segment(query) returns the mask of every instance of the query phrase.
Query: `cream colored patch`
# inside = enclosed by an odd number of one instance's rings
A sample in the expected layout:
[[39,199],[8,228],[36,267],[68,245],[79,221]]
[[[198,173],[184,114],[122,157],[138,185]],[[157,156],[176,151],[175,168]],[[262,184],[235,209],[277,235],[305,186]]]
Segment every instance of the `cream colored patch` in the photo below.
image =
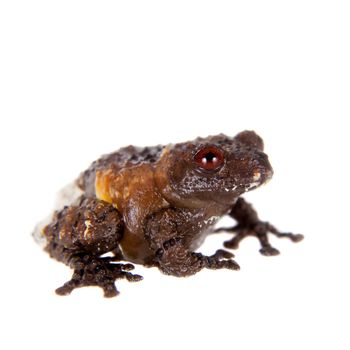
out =
[[261,173],[259,171],[255,171],[257,172],[254,172],[253,177],[254,182],[255,182],[259,181],[261,177]]
[[130,192],[128,187],[125,187],[123,193],[123,198],[126,199],[130,196]]
[[246,188],[245,191],[247,191],[257,187],[260,185],[260,182],[257,181],[252,183],[249,185],[250,186]]
[[230,188],[225,188],[223,189],[227,192],[234,192],[237,188],[237,186],[234,186]]
[[213,216],[209,218],[210,219],[204,220],[204,225],[212,225],[216,223],[220,217],[218,216]]
[[59,239],[63,239],[67,233],[67,232],[63,227],[59,232],[58,237],[59,235]]
[[169,152],[169,148],[165,147],[162,151],[161,156],[160,154],[160,159],[167,155]]
[[84,239],[88,239],[89,233],[90,235],[89,229],[92,225],[90,220],[85,220],[85,223],[84,221],[86,228],[84,231]]

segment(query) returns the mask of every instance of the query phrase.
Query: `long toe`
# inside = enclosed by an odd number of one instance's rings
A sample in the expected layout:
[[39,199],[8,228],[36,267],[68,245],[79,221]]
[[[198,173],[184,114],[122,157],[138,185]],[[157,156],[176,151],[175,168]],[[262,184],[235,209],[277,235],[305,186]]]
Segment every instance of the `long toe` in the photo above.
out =
[[304,239],[304,236],[301,234],[294,234],[291,236],[291,240],[294,242],[298,242]]

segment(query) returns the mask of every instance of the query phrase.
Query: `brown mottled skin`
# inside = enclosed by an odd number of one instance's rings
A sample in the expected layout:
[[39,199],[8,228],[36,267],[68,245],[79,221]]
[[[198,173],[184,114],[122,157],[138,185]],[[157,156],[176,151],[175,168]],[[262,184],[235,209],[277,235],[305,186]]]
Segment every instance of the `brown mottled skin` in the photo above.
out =
[[[55,213],[51,223],[43,229],[47,242],[46,249],[52,257],[67,264],[74,269],[73,278],[57,290],[58,294],[68,294],[75,288],[94,284],[103,288],[105,296],[110,297],[118,293],[114,281],[119,278],[126,278],[130,281],[138,281],[143,277],[127,272],[135,267],[131,264],[114,263],[121,260],[158,267],[163,273],[176,276],[189,276],[204,268],[215,269],[227,268],[238,271],[239,265],[232,259],[233,254],[221,249],[210,257],[195,252],[208,234],[224,230],[236,233],[232,239],[223,244],[228,248],[237,248],[240,240],[249,235],[257,236],[261,244],[261,254],[274,255],[280,253],[269,244],[267,233],[272,233],[279,237],[287,237],[298,242],[303,236],[289,233],[281,233],[268,223],[260,221],[256,212],[240,195],[261,185],[272,177],[273,172],[267,156],[263,151],[263,141],[254,131],[244,131],[232,138],[222,134],[179,144],[141,148],[130,146],[102,157],[96,161],[78,178],[77,184],[85,192],[76,203]],[[238,222],[234,228],[212,230],[217,220],[227,214]],[[112,252],[114,257],[100,257],[107,252]]]

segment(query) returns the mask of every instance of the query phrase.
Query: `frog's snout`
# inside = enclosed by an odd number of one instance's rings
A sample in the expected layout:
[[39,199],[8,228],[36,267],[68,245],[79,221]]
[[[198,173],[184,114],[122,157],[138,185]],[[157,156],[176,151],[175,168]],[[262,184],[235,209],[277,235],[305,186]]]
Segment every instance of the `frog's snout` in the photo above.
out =
[[262,184],[267,182],[272,178],[273,174],[273,170],[268,158],[266,154],[262,152],[258,152],[257,162],[258,164],[257,166],[253,168],[252,175],[252,181],[256,183]]

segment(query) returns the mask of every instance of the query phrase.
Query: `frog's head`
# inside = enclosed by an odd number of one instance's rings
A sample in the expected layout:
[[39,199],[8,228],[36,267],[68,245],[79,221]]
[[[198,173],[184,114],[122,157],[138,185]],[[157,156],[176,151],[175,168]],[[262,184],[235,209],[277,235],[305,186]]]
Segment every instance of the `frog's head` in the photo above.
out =
[[244,131],[232,138],[222,134],[205,138],[199,138],[194,141],[172,145],[165,149],[159,162],[156,173],[158,185],[166,198],[170,201],[182,202],[194,205],[208,201],[224,204],[230,204],[240,195],[261,185],[272,177],[273,171],[267,156],[263,151],[263,141],[254,131]]

